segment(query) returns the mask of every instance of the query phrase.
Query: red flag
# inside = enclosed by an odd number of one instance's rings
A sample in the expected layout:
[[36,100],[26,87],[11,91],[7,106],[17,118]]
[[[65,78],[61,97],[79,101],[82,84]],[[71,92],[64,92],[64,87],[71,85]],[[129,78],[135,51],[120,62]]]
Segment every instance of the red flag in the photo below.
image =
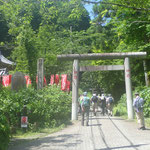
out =
[[31,80],[29,76],[25,76],[27,88],[29,85],[30,83],[31,85]]
[[30,76],[25,75],[27,76],[24,76],[26,80],[26,84],[27,84],[29,77]]
[[36,83],[38,83],[38,76],[36,76]]
[[52,74],[51,77],[50,81],[50,85],[53,85],[54,83],[54,74]]
[[57,86],[59,83],[59,75],[57,73],[55,76],[55,82]]
[[70,85],[71,85],[70,81],[67,80],[67,88],[66,89],[69,93],[70,89]]
[[62,74],[61,77],[61,90],[65,91],[67,88],[67,74]]
[[46,86],[47,85],[46,78],[44,75],[44,85]]
[[4,87],[6,87],[10,85],[11,83],[11,76],[13,75],[6,75],[2,77],[2,83]]

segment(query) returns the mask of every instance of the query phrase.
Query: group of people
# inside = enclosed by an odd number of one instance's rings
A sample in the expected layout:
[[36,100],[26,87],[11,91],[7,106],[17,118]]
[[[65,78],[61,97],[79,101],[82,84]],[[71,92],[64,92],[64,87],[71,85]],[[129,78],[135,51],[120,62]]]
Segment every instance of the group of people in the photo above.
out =
[[92,106],[92,110],[95,117],[96,115],[99,107],[101,110],[101,112],[104,116],[106,112],[109,116],[112,116],[113,114],[112,115],[113,111],[112,113],[114,98],[110,95],[112,94],[108,94],[108,96],[105,96],[103,93],[100,97],[100,95],[97,96],[95,92],[91,98],[90,99],[87,95],[87,92],[84,92],[82,96],[81,94],[78,101],[79,101],[79,111],[81,114],[81,124],[84,125],[84,117],[86,114],[86,124],[88,127],[89,115],[90,109],[90,105]]
[[[106,96],[103,94],[100,96],[99,94],[98,96],[94,93],[91,99],[87,96],[87,92],[84,92],[79,98],[79,105],[80,109],[79,109],[81,113],[81,125],[84,126],[84,118],[86,114],[86,126],[88,126],[89,120],[90,105],[92,104],[92,106],[93,112],[95,117],[98,109],[98,107],[99,105],[101,109],[101,113],[104,115],[106,113],[111,116],[112,116],[112,112],[114,99],[111,95],[112,94],[108,94],[108,96]],[[136,115],[139,125],[139,130],[145,130],[145,124],[143,110],[144,102],[143,97],[142,99],[139,95],[139,93],[135,93],[135,97],[133,101],[133,107],[135,111]]]
[[102,113],[104,116],[106,112],[109,116],[110,116],[114,115],[113,114],[112,110],[113,108],[114,99],[111,94],[107,94],[109,95],[107,96],[104,94],[100,95],[102,96],[98,95],[98,97],[96,94],[92,94],[94,95],[91,97],[92,106],[94,114],[95,117],[96,115],[96,114],[99,108],[100,108],[101,113]]

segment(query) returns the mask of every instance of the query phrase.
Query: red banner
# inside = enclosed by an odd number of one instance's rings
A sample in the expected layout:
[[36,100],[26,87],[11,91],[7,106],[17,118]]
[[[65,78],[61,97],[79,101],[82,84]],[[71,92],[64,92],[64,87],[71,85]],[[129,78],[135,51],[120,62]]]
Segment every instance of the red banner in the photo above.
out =
[[44,75],[44,85],[46,86],[47,85],[46,78]]
[[13,75],[4,75],[6,76],[2,76],[2,83],[4,87],[6,87],[10,85],[11,83],[11,76]]
[[66,89],[69,93],[70,89],[70,85],[71,85],[70,81],[67,80],[67,88]]
[[31,85],[31,80],[29,76],[25,76],[27,88],[29,85],[30,83]]
[[54,74],[52,74],[51,77],[50,81],[50,85],[53,85],[54,83]]
[[55,76],[55,84],[58,85],[59,83],[59,75],[57,73]]
[[67,88],[67,74],[62,74],[61,77],[61,90],[65,91]]

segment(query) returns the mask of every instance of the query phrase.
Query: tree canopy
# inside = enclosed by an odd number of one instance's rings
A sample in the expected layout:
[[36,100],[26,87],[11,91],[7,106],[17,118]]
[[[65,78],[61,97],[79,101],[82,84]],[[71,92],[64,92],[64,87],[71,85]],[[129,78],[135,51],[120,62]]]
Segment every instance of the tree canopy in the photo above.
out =
[[[63,72],[72,73],[72,63],[66,62],[58,62],[56,56],[59,54],[105,53],[118,52],[146,51],[148,53],[147,62],[148,74],[150,74],[149,47],[150,25],[149,18],[150,8],[149,10],[150,0],[137,0],[136,2],[133,0],[128,1],[124,0],[97,0],[93,1],[87,0],[29,0],[0,0],[0,28],[1,26],[0,35],[0,46],[2,50],[7,50],[16,64],[15,71],[20,71],[30,75],[33,81],[35,82],[37,59],[41,57],[45,58],[45,70],[47,74],[52,73],[65,73]],[[105,90],[106,93],[110,92],[119,97],[124,91],[124,72],[94,72],[92,73],[82,73],[81,78],[81,86],[84,89],[90,89],[92,87]],[[132,79],[134,87],[140,85],[144,86],[145,84],[144,80],[143,65],[141,60],[133,59],[131,63],[132,70]],[[123,60],[99,60],[95,61],[81,62],[81,65],[88,64],[92,65],[123,64]],[[95,18],[91,21],[88,12],[84,7],[85,2],[94,4],[93,10]],[[117,88],[122,92],[118,92]]]

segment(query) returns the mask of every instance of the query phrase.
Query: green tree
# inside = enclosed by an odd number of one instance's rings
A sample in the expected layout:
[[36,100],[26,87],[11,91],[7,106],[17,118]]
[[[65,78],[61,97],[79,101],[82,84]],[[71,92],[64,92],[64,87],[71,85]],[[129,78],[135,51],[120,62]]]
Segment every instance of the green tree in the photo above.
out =
[[[67,50],[68,53],[70,45],[72,45],[71,35],[70,30],[70,26],[72,26],[73,32],[78,31],[85,30],[89,27],[89,23],[90,19],[87,12],[83,6],[80,0],[63,1],[58,1],[48,0],[50,1],[35,0],[27,1],[29,0],[21,1],[23,0],[1,1],[0,10],[5,19],[7,23],[8,29],[8,33],[12,38],[10,44],[13,46],[12,55],[13,60],[17,63],[15,71],[20,71],[30,75],[33,81],[35,81],[36,71],[36,62],[39,57],[45,57],[45,67],[50,69],[57,64],[56,55],[62,53]],[[77,44],[81,46],[80,42],[74,42],[73,47]],[[78,51],[76,46],[72,52],[74,53]]]
[[[148,15],[145,14],[149,12],[148,7],[150,3],[148,0],[143,2],[144,1],[133,1],[127,2],[129,1],[113,0],[104,0],[102,1],[95,1],[94,11],[96,16],[92,23],[91,27],[88,30],[89,33],[91,33],[91,37],[96,37],[96,39],[92,41],[92,51],[96,53],[115,52],[121,52],[144,51],[148,51],[148,57],[147,61],[149,70],[149,53],[148,49],[149,43],[149,33],[148,28],[149,24]],[[106,90],[113,93],[118,89],[123,89],[120,91],[124,92],[124,75],[120,72],[116,73],[110,72],[100,72],[98,76],[98,81],[102,86],[106,86]],[[132,77],[133,87],[140,85],[144,85],[144,80],[143,65],[141,60],[136,59],[131,61],[132,67]],[[91,63],[97,65],[108,64],[123,64],[123,61],[117,60],[106,61],[95,61]]]

